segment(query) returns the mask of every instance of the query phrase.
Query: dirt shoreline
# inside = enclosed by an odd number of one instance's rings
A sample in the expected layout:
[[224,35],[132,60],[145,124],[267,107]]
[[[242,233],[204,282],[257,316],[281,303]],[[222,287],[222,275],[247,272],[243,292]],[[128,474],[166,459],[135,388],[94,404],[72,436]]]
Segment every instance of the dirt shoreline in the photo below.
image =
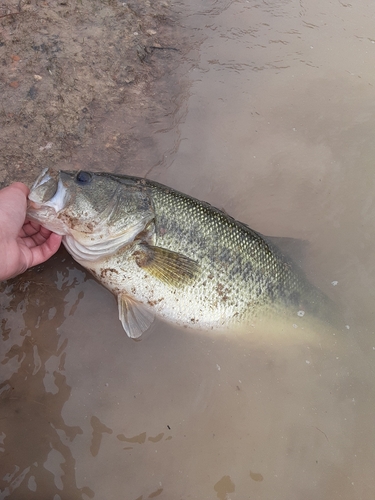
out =
[[166,0],[120,2],[115,0],[62,0],[58,2],[30,0],[0,2],[0,90],[1,96],[0,119],[0,188],[14,181],[32,182],[43,166],[71,166],[101,170],[124,171],[124,166],[134,174],[143,175],[157,162],[151,124],[169,121],[171,125],[187,84],[175,72],[189,50],[183,30],[178,22],[178,11]]

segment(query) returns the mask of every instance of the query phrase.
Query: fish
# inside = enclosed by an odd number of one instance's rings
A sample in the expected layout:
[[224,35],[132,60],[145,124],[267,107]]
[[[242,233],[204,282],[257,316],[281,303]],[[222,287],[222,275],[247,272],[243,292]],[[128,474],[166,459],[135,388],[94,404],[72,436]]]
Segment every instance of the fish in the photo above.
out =
[[209,204],[157,182],[144,178],[101,172],[56,170],[45,167],[32,186],[29,195],[27,217],[62,236],[63,244],[72,257],[117,297],[119,318],[125,331],[130,338],[137,339],[150,327],[156,317],[177,325],[204,330],[217,330],[241,327],[262,318],[286,316],[301,319],[307,314],[329,321],[333,303],[321,290],[310,283],[301,269],[266,237]]

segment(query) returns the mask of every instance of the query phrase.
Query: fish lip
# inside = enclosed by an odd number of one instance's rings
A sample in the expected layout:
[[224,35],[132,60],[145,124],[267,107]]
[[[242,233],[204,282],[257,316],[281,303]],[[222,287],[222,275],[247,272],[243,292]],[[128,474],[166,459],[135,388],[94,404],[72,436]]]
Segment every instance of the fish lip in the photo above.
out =
[[[33,211],[37,211],[44,207],[46,203],[42,203],[38,201],[35,201],[29,197],[28,199],[27,206],[27,210],[28,214],[32,214]],[[53,208],[54,212],[56,211]],[[50,208],[52,208],[51,206]]]

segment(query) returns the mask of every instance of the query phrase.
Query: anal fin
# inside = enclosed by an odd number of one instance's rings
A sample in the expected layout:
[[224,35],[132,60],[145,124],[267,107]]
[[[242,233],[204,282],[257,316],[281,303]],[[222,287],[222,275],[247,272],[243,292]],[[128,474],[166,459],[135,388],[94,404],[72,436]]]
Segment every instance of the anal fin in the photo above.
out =
[[142,304],[125,294],[120,294],[117,296],[118,302],[119,318],[125,331],[129,337],[135,339],[140,337],[151,325],[154,319],[154,314],[146,309]]

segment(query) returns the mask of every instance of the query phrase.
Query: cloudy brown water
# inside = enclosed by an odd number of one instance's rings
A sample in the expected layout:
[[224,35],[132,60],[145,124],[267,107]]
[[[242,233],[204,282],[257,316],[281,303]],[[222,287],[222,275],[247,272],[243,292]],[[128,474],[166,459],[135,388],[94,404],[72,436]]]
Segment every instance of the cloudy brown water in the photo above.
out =
[[143,174],[214,204],[264,234],[300,239],[306,242],[300,262],[309,277],[342,306],[346,333],[313,327],[302,331],[299,317],[292,326],[275,324],[234,335],[189,331],[156,321],[140,342],[127,339],[118,320],[115,299],[61,251],[45,265],[7,283],[2,294],[0,498],[26,499],[188,499],[369,500],[375,497],[374,366],[374,222],[375,38],[372,31],[375,8],[372,2],[270,2],[246,1],[227,3],[218,1],[212,6],[179,6],[185,13],[185,28],[207,38],[200,46],[196,65],[190,70],[190,94],[173,129],[156,129],[153,142],[165,145],[164,159],[144,166]]

